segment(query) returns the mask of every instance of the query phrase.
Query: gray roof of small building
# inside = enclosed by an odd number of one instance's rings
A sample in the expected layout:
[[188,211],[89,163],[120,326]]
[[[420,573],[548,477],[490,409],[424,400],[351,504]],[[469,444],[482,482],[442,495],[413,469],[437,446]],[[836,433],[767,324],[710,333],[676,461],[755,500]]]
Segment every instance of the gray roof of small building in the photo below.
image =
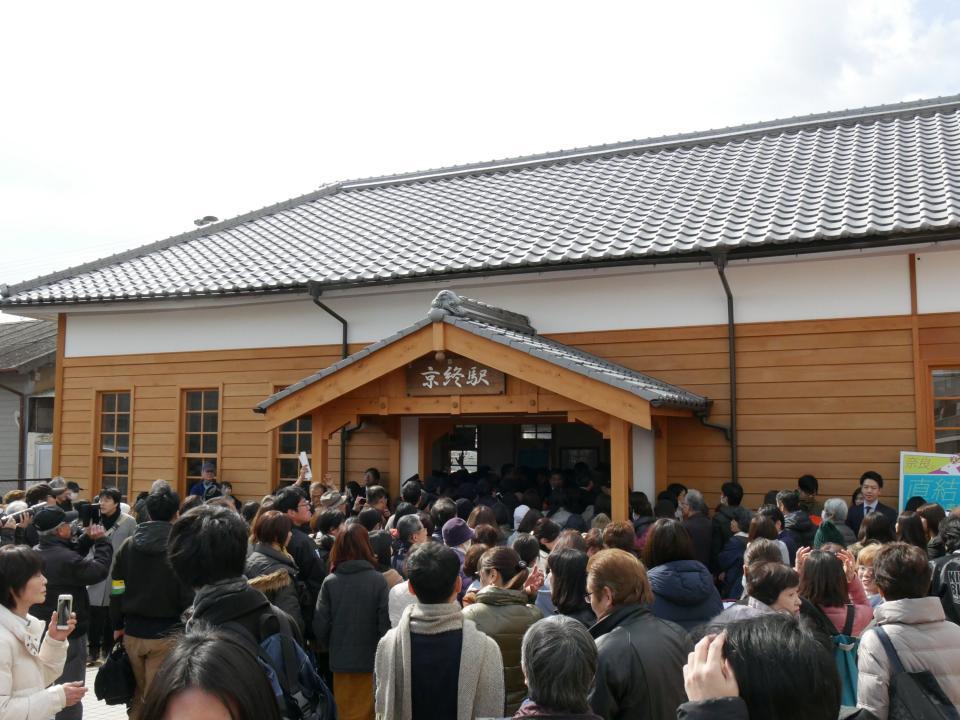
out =
[[46,364],[51,364],[55,361],[57,337],[57,323],[42,321],[0,322],[0,371],[14,371],[25,372]]
[[960,222],[960,95],[505,160],[328,185],[307,195],[143,247],[0,290],[0,305],[31,305],[303,291],[311,280],[329,288],[529,270],[706,259],[711,252],[762,253],[877,245],[926,237],[956,238]]
[[263,413],[273,404],[394,343],[434,322],[443,322],[492,341],[507,346],[578,374],[627,391],[649,402],[652,406],[688,409],[695,412],[705,412],[711,406],[709,399],[584,351],[537,334],[527,317],[459,296],[451,291],[442,291],[434,301],[428,317],[349,356],[293,384],[269,397],[255,407],[254,411]]

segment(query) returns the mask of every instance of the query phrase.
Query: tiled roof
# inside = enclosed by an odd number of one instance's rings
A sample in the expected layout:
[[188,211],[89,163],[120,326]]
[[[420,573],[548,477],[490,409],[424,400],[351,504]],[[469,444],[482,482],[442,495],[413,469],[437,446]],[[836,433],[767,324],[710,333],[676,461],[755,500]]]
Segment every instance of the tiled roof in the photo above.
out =
[[433,322],[442,321],[489,340],[505,345],[581,375],[627,391],[646,400],[655,407],[669,407],[687,409],[694,411],[706,411],[711,403],[708,399],[581,350],[538,335],[525,316],[495,308],[467,298],[460,297],[451,291],[442,291],[434,301],[428,317],[341,360],[291,385],[261,402],[253,410],[261,413],[278,401],[394,343]]
[[26,371],[55,360],[57,337],[57,327],[55,323],[40,321],[27,321],[23,322],[8,322],[0,323],[0,371]]
[[857,239],[867,245],[934,235],[950,238],[960,225],[960,96],[955,96],[544,155],[331,185],[303,197],[83,266],[8,288],[0,304],[39,304],[304,290],[309,281],[335,287],[527,269],[706,258],[711,251],[747,252],[838,247]]

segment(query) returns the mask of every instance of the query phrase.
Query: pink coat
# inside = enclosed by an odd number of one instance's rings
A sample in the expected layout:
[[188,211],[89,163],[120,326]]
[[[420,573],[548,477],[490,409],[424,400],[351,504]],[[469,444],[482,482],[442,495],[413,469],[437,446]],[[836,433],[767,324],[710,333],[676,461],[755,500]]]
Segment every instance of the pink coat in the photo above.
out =
[[[860,637],[864,631],[874,619],[874,613],[859,578],[855,576],[853,581],[849,583],[849,597],[855,608],[853,631],[853,637]],[[831,621],[839,634],[843,631],[846,620],[847,612],[846,607],[832,607],[820,606],[820,609]]]

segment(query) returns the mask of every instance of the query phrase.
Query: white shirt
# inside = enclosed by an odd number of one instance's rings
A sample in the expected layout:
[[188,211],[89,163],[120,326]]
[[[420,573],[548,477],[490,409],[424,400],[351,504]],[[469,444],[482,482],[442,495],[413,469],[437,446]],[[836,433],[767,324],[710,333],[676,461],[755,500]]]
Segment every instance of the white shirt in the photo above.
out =
[[416,602],[416,597],[409,592],[408,581],[403,581],[390,589],[388,599],[388,611],[391,623],[391,627],[397,627],[405,609]]

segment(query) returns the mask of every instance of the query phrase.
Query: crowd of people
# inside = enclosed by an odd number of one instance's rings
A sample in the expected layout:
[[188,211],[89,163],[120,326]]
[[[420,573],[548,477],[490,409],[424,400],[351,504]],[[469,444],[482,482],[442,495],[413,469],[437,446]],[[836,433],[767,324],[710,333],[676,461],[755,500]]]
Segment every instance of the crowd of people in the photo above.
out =
[[[517,718],[666,720],[672,718],[832,720],[844,716],[885,720],[926,701],[925,717],[956,717],[960,694],[960,511],[911,498],[902,513],[880,502],[884,478],[868,470],[851,497],[818,500],[819,483],[807,474],[792,487],[773,491],[753,511],[745,506],[742,485],[725,483],[712,510],[701,491],[674,483],[652,501],[642,492],[629,494],[630,520],[612,522],[610,485],[603,471],[580,465],[568,471],[537,471],[510,466],[408,479],[391,499],[374,467],[342,489],[303,478],[256,501],[241,503],[209,465],[184,500],[162,479],[127,506],[115,488],[101,488],[93,505],[80,500],[81,489],[59,478],[4,497],[0,578],[0,719],[82,718],[83,674],[121,642],[137,683],[127,708],[133,718],[312,718],[426,720]],[[66,624],[55,615],[61,595],[72,596],[72,616]]]

